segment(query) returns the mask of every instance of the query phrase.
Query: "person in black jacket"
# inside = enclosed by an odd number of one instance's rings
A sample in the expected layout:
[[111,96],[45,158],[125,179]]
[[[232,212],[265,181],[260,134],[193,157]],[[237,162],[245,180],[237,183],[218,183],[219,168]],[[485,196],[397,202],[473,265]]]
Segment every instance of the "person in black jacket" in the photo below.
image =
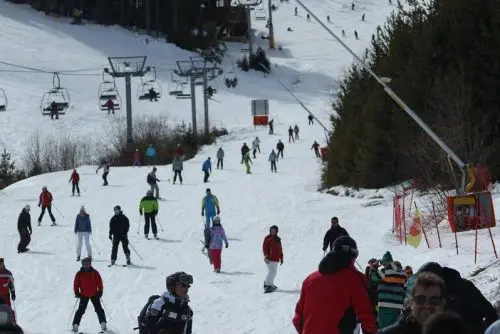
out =
[[166,286],[167,290],[151,304],[146,313],[145,325],[149,333],[153,334],[165,332],[169,334],[192,334],[192,326],[193,310],[188,306],[189,300],[188,292],[193,281],[193,277],[185,272],[177,272],[166,277]]
[[23,253],[29,250],[27,247],[30,244],[32,231],[31,222],[31,218],[29,213],[30,211],[30,206],[26,205],[21,212],[18,219],[18,231],[20,235],[20,241],[18,245],[18,253]]
[[109,238],[112,242],[111,265],[114,265],[117,258],[117,252],[119,243],[121,242],[127,261],[127,265],[131,265],[130,256],[130,251],[128,247],[128,237],[127,235],[130,227],[129,220],[123,213],[120,206],[118,205],[114,207],[114,215],[111,219],[109,225]]
[[462,278],[459,272],[451,268],[442,266],[435,262],[430,262],[423,265],[418,271],[418,273],[427,272],[435,273],[445,281],[447,290],[445,310],[454,312],[461,316],[469,326],[472,333],[484,333],[488,326],[495,322],[499,318],[495,309],[492,304],[488,301],[472,282],[466,279]]
[[343,236],[350,236],[344,228],[340,227],[339,222],[337,217],[333,217],[331,220],[331,227],[326,233],[324,237],[323,246],[323,250],[325,253],[328,247],[331,252],[333,245],[334,242],[338,237]]
[[250,151],[250,150],[246,143],[244,143],[241,149],[241,154],[242,158],[241,160],[241,164],[243,164],[245,155]]

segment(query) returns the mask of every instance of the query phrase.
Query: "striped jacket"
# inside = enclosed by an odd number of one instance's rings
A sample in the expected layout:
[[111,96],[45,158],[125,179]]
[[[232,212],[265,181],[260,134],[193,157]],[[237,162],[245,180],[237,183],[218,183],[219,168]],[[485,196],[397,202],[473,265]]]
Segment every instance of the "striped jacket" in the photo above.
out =
[[406,290],[405,286],[406,282],[406,274],[402,270],[398,271],[395,265],[391,264],[389,267],[385,267],[381,269],[379,273],[382,278],[379,284],[378,289],[378,304],[379,308],[381,307],[395,309],[403,309],[405,299],[406,295]]

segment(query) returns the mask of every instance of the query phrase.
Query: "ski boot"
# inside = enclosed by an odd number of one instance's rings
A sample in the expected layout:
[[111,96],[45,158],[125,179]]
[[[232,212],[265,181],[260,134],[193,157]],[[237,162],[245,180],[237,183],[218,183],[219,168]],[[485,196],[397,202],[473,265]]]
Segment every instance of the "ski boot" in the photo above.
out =
[[107,326],[106,322],[102,322],[100,323],[101,329],[103,332],[106,331],[107,331]]
[[144,235],[146,239],[150,240],[149,236],[147,235],[149,234],[146,234]]
[[79,327],[79,325],[77,324],[73,324],[72,332],[74,333],[78,333]]
[[56,224],[57,226],[56,221],[53,221],[51,225],[52,226],[56,226]]
[[158,239],[157,234],[154,234],[154,239],[159,240],[159,237]]
[[77,256],[77,257],[76,261],[79,262],[80,260],[80,256]]
[[126,255],[126,263],[127,265],[131,265],[130,255]]

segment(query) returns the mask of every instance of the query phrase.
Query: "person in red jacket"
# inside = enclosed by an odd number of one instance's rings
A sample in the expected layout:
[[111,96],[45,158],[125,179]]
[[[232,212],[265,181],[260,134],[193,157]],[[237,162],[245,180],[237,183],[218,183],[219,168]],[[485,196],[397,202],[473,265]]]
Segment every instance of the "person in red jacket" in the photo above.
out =
[[141,155],[139,149],[136,149],[134,153],[133,154],[133,166],[137,166],[140,167],[141,165],[140,161],[141,157]]
[[278,235],[278,226],[274,225],[270,227],[269,235],[266,236],[263,243],[263,248],[264,260],[267,266],[268,272],[264,284],[264,292],[267,293],[275,291],[277,288],[274,284],[274,280],[276,276],[277,272],[278,264],[283,264],[283,253],[282,248],[281,239]]
[[0,299],[4,300],[5,303],[11,308],[11,298],[14,302],[16,298],[14,280],[12,273],[6,269],[4,262],[4,258],[0,258]]
[[309,275],[303,282],[300,297],[296,306],[293,324],[298,332],[302,334],[315,334],[319,333],[338,334],[352,334],[357,326],[357,321],[361,322],[361,327],[364,334],[375,334],[377,330],[373,308],[369,293],[368,283],[363,273],[355,270],[354,263],[358,255],[356,242],[348,236],[341,236],[335,240],[333,250],[325,256],[319,265],[319,270]]
[[77,190],[78,196],[80,196],[79,181],[79,175],[76,170],[77,169],[74,169],[71,175],[69,182],[73,183],[72,184],[72,196],[76,195],[75,194],[75,189]]
[[47,186],[42,187],[42,192],[39,197],[39,201],[38,206],[42,208],[40,209],[42,210],[38,219],[38,226],[40,226],[43,217],[47,208],[49,215],[52,222],[52,226],[56,226],[56,222],[54,217],[51,211],[51,207],[53,198],[51,193],[47,190]]
[[91,258],[84,258],[81,262],[83,267],[76,274],[74,280],[74,286],[73,288],[75,297],[80,299],[79,306],[75,314],[73,322],[73,332],[77,333],[81,319],[86,310],[89,300],[91,301],[97,314],[99,322],[103,331],[107,330],[106,318],[105,313],[101,305],[100,299],[103,294],[103,284],[102,279],[98,271],[91,266]]

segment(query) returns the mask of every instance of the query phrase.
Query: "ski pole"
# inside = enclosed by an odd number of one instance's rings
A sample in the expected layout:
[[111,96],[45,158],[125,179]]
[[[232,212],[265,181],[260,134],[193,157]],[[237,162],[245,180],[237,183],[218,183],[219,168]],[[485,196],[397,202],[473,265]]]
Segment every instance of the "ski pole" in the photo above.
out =
[[77,303],[78,303],[79,299],[80,298],[76,298],[74,305],[74,306],[71,313],[70,312],[70,316],[68,320],[67,327],[70,325],[71,319],[75,311]]
[[142,261],[143,259],[140,255],[135,248],[132,243],[129,242],[129,244],[133,250]]
[[164,231],[163,227],[159,218],[157,218],[157,220],[162,232],[164,232]]
[[361,272],[362,271],[363,273],[363,269],[360,265],[357,260],[355,262],[359,268]]
[[65,218],[65,217],[58,208],[54,205],[53,204],[54,207],[60,215],[64,218]]
[[93,237],[91,233],[91,237],[92,243],[93,243],[96,250],[99,256],[100,255],[101,255],[99,250]]
[[141,219],[141,215],[139,216],[138,227],[137,234],[139,234],[140,230]]

